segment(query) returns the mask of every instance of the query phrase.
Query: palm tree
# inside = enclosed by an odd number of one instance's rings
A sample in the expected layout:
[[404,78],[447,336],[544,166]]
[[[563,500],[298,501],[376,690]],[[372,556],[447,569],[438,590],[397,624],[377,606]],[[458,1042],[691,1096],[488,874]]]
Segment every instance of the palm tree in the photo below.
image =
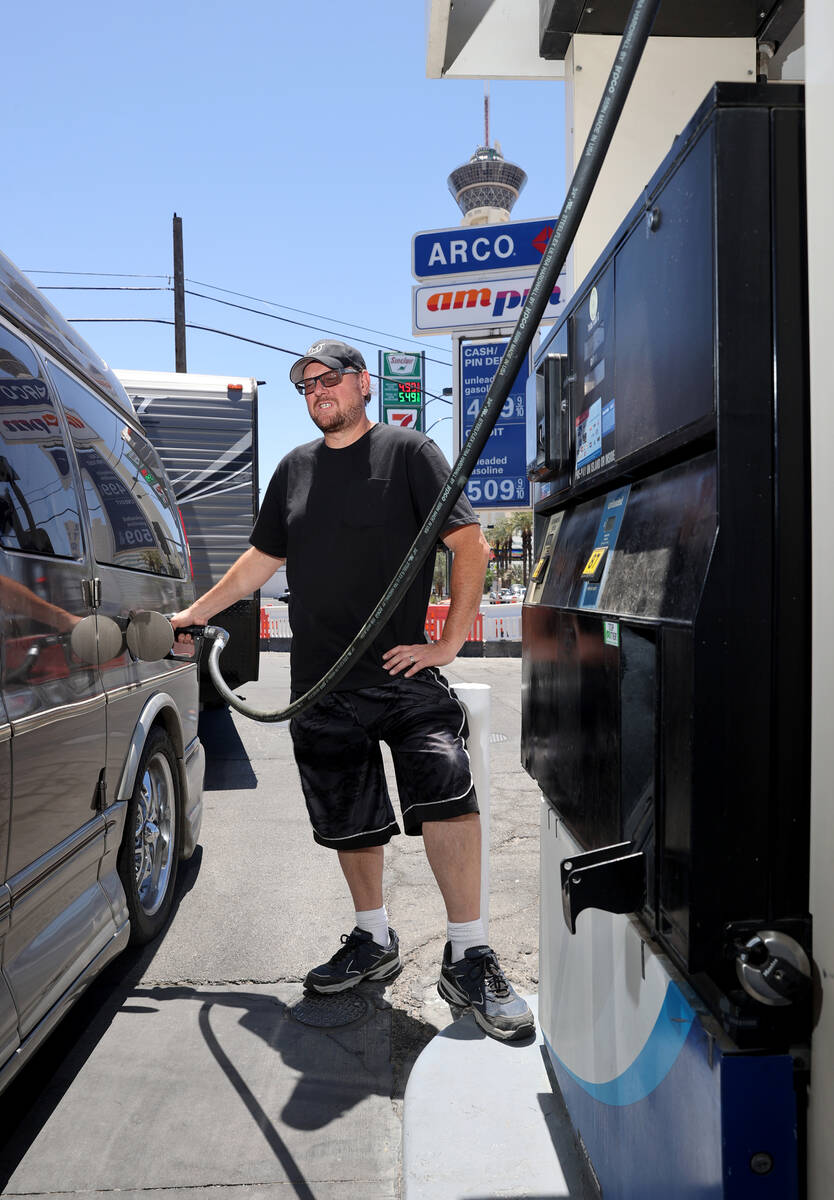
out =
[[[506,512],[495,524],[484,531],[486,539],[494,553],[497,578],[496,582],[502,586],[508,586],[513,582],[527,583],[532,565],[532,511],[527,509]],[[520,540],[522,553],[519,560],[513,560],[513,540]]]

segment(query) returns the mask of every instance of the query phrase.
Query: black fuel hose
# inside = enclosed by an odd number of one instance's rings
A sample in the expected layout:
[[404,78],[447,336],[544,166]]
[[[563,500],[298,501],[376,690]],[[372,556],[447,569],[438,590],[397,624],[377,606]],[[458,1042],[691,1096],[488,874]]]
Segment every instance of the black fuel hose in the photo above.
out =
[[286,721],[331,690],[380,633],[435,544],[476,463],[495,424],[526,355],[574,239],[592,193],[660,5],[661,0],[634,0],[606,86],[557,222],[481,410],[445,484],[392,581],[359,632],[334,665],[309,691],[282,710],[260,711],[238,698],[225,684],[220,673],[219,659],[229,634],[215,626],[206,625],[202,631],[212,642],[208,666],[215,689],[233,708],[252,719],[264,722]]

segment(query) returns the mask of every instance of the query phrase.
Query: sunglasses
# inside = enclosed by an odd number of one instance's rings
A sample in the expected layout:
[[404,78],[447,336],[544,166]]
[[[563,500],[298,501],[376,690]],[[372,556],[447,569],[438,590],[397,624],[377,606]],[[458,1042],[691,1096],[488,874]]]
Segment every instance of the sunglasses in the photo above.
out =
[[339,384],[344,374],[359,373],[356,369],[331,369],[317,376],[300,381],[294,385],[300,394],[306,396],[314,393],[317,385],[320,384],[326,389],[332,388]]

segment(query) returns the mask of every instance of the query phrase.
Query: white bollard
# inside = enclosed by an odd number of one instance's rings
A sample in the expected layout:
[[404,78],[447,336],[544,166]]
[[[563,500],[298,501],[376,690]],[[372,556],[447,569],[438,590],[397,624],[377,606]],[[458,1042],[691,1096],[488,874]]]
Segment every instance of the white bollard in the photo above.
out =
[[469,731],[467,746],[481,817],[482,842],[481,851],[481,917],[488,942],[489,894],[490,788],[489,757],[490,714],[490,685],[480,683],[455,683],[452,688],[466,709]]

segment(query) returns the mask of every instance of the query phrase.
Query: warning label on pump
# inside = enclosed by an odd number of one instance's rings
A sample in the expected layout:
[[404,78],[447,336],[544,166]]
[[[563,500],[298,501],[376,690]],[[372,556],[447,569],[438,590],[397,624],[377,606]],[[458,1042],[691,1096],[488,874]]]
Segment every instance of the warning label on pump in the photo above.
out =
[[587,410],[577,416],[575,423],[576,469],[576,479],[580,480],[615,462],[615,398],[603,402],[602,398],[597,398]]
[[619,646],[620,642],[619,633],[619,622],[608,620],[603,621],[603,630],[604,642],[606,645]]
[[603,558],[607,552],[607,546],[602,546],[594,549],[583,570],[582,575],[582,579],[595,579],[599,573]]

